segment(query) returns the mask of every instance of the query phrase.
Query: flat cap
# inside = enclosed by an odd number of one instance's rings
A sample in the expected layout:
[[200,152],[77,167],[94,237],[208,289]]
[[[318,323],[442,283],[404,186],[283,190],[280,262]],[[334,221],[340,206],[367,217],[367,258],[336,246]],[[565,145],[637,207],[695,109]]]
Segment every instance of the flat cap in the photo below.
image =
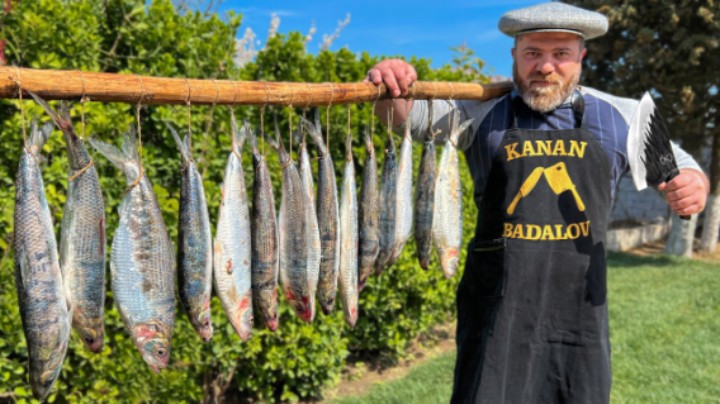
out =
[[551,2],[507,12],[501,18],[498,25],[500,31],[512,37],[533,32],[567,32],[576,34],[587,40],[601,36],[608,31],[608,19],[602,14],[559,2]]

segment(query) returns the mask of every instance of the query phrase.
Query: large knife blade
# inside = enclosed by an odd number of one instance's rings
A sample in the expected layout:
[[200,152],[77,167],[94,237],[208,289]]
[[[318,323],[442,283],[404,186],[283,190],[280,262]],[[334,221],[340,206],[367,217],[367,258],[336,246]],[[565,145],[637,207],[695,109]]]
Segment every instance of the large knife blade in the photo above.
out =
[[[627,150],[630,169],[634,183],[638,191],[643,190],[649,186],[657,186],[661,183],[670,181],[679,174],[677,165],[670,141],[667,125],[648,92],[644,92],[637,110],[630,124],[627,142]],[[689,219],[689,216],[680,216],[684,219]]]

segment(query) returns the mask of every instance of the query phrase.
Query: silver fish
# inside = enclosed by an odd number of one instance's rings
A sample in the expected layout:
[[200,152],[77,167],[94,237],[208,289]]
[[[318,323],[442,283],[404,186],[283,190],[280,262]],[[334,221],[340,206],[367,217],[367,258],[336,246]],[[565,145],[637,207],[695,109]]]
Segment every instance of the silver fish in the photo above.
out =
[[400,155],[398,171],[397,188],[395,204],[396,210],[396,223],[394,245],[392,255],[388,265],[392,265],[396,261],[410,236],[413,222],[412,183],[413,160],[412,159],[412,142],[410,126],[406,124],[403,139],[400,148]]
[[318,180],[317,213],[319,232],[321,243],[321,256],[318,286],[318,299],[322,310],[326,315],[332,312],[335,303],[338,279],[340,246],[339,217],[338,197],[334,165],[330,154],[323,142],[318,115],[316,115],[315,125],[304,119],[304,123],[308,133],[318,146]]
[[355,172],[351,146],[351,138],[348,133],[345,169],[343,177],[343,184],[340,203],[340,237],[341,241],[340,248],[339,285],[345,320],[350,327],[354,327],[358,318],[358,226]]
[[237,334],[244,342],[249,338],[252,330],[253,320],[251,281],[251,226],[248,203],[241,158],[242,146],[247,135],[245,126],[239,130],[234,116],[231,112],[232,136],[232,152],[229,154],[222,186],[222,202],[220,207],[214,243],[214,279],[216,291],[224,310]]
[[462,242],[463,223],[462,200],[462,185],[460,177],[458,155],[456,145],[459,137],[473,121],[473,119],[467,120],[460,124],[458,111],[454,111],[452,124],[449,136],[445,144],[438,167],[435,188],[432,235],[440,258],[441,266],[446,277],[450,277],[456,272],[459,262],[459,253]]
[[279,324],[278,313],[278,299],[277,294],[279,262],[278,236],[275,203],[271,179],[264,155],[258,150],[256,137],[248,127],[247,132],[252,147],[254,175],[253,190],[251,247],[252,245],[252,270],[251,279],[253,299],[254,304],[262,314],[268,328],[273,331],[277,330]]
[[[414,222],[414,237],[416,242],[418,259],[421,267],[427,270],[429,266],[431,257],[432,243],[433,210],[435,194],[436,160],[435,135],[430,124],[427,136],[424,143],[417,179],[417,185]],[[432,102],[428,102],[429,116],[432,117]],[[430,118],[429,122],[433,122]]]
[[77,135],[73,127],[67,106],[63,104],[58,115],[43,99],[31,94],[52,118],[64,135],[70,168],[67,197],[61,226],[59,260],[65,288],[67,301],[72,317],[72,324],[84,343],[94,353],[101,352],[104,342],[105,264],[106,257],[105,208],[97,172],[88,153],[84,140]]
[[47,203],[39,164],[40,152],[48,138],[52,128],[51,124],[44,125],[40,130],[33,121],[30,140],[25,143],[17,172],[14,220],[15,279],[21,317],[28,348],[30,381],[34,397],[40,401],[47,397],[60,372],[67,348],[70,330],[70,319],[63,284],[51,215]]
[[379,251],[378,216],[378,189],[377,166],[373,141],[368,131],[365,131],[365,137],[366,153],[365,162],[362,175],[362,186],[360,199],[359,220],[359,258],[358,281],[358,289],[361,291],[364,287],[368,278],[372,272]]
[[381,177],[381,186],[379,196],[379,251],[375,265],[377,273],[382,273],[386,267],[390,266],[393,250],[395,245],[396,225],[397,215],[395,202],[397,193],[397,168],[395,156],[395,148],[393,139],[391,134],[388,134],[388,145],[386,148]]
[[168,125],[181,153],[183,167],[182,172],[179,211],[178,250],[177,260],[179,267],[178,275],[180,299],[193,327],[202,340],[206,342],[211,340],[213,333],[210,305],[212,290],[212,239],[210,223],[203,181],[192,155],[190,133],[186,134],[182,141],[175,129]]
[[124,173],[130,186],[119,208],[119,224],[113,239],[111,253],[111,281],[114,299],[122,318],[143,358],[153,371],[157,372],[168,365],[175,315],[175,280],[176,266],[173,246],[168,234],[159,205],[148,176],[144,175],[137,151],[135,134],[132,130],[125,134],[121,150],[111,145],[93,139],[89,142]]
[[[281,202],[279,214],[280,280],[284,294],[296,314],[303,320],[311,323],[315,314],[315,292],[308,272],[309,250],[308,230],[306,210],[308,202],[299,173],[291,157],[285,150],[281,142],[277,143],[267,140],[277,150],[283,171]],[[276,131],[280,140],[279,130],[276,122]]]
[[305,216],[307,228],[308,246],[308,253],[307,268],[310,293],[314,296],[317,290],[320,272],[320,264],[322,252],[322,248],[315,202],[315,194],[311,166],[304,137],[300,143],[299,158],[299,168],[302,185],[304,190],[305,208]]

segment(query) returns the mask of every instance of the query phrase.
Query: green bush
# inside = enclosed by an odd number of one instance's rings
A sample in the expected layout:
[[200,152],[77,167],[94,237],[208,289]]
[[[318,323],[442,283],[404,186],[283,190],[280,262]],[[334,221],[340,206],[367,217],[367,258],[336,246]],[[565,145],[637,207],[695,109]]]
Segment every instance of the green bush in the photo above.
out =
[[[72,402],[124,401],[195,402],[205,399],[250,397],[267,401],[291,401],[321,396],[322,389],[338,381],[348,355],[402,357],[410,342],[433,325],[450,320],[454,312],[454,292],[459,276],[446,281],[437,264],[427,273],[418,268],[411,241],[394,267],[370,280],[360,299],[361,318],[353,331],[345,326],[340,309],[330,316],[319,315],[313,325],[303,324],[292,315],[286,303],[281,300],[280,329],[275,333],[258,329],[248,342],[241,342],[224,316],[217,299],[213,299],[214,338],[210,344],[202,344],[179,306],[169,368],[156,375],[146,367],[123,326],[109,290],[106,305],[106,346],[100,354],[90,354],[73,332],[63,370],[49,401]],[[380,59],[364,53],[359,56],[346,49],[307,54],[302,34],[294,33],[273,37],[253,62],[238,68],[232,61],[235,37],[241,16],[178,12],[170,0],[110,0],[102,3],[88,0],[13,2],[14,8],[0,23],[0,39],[6,39],[8,62],[26,67],[134,73],[158,76],[256,80],[352,82],[362,80],[366,71]],[[0,289],[0,397],[29,403],[31,395],[27,380],[27,349],[22,331],[13,278],[12,234],[15,175],[22,143],[22,124],[35,116],[48,120],[39,106],[25,101],[23,118],[17,101],[0,99]],[[189,124],[186,106],[150,106],[141,109],[144,166],[158,196],[172,238],[177,238],[180,159],[175,145],[164,129],[166,120],[183,129]],[[190,119],[195,156],[204,178],[211,219],[215,223],[220,199],[219,189],[230,144],[228,107],[193,106]],[[80,131],[80,110],[85,110],[85,133],[118,144],[121,133],[136,122],[133,105],[110,103],[90,103],[72,108],[76,127]],[[48,158],[42,172],[58,235],[67,184],[67,163],[62,136],[56,130],[42,152]],[[96,161],[106,202],[108,240],[117,225],[117,208],[126,186],[124,177],[101,156]],[[482,80],[477,68],[472,69],[472,55],[464,52],[456,70],[448,66],[433,71],[428,60],[413,60],[422,79]],[[331,111],[331,151],[338,169],[342,168],[346,125],[345,107],[334,106]],[[370,125],[371,104],[350,105],[357,165],[362,165],[364,154],[359,129]],[[463,169],[466,215],[466,239],[475,222],[469,174]],[[278,113],[286,146],[289,109],[268,108],[264,116],[265,130],[272,134],[272,116]],[[259,129],[260,107],[237,107],[235,113]],[[266,147],[278,202],[281,171],[275,153]],[[375,121],[376,150],[381,161],[385,130]],[[248,147],[243,154],[248,186],[253,181]],[[301,110],[292,111],[294,125]],[[421,150],[416,146],[416,163]],[[322,108],[324,124],[327,110]]]

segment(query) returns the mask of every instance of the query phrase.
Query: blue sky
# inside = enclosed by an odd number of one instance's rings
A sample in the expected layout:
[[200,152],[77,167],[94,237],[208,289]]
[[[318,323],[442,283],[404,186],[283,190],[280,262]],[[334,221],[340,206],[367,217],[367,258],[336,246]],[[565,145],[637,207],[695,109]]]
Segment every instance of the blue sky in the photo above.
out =
[[432,59],[433,66],[437,67],[450,62],[453,56],[450,47],[466,44],[486,63],[485,73],[510,77],[512,64],[510,53],[513,40],[497,30],[497,23],[501,15],[507,11],[546,2],[535,0],[505,0],[499,1],[477,0],[434,1],[380,0],[353,1],[327,0],[297,2],[277,0],[225,0],[217,9],[220,13],[231,9],[243,15],[243,23],[237,35],[241,36],[249,26],[257,35],[262,47],[270,25],[271,13],[276,12],[280,18],[279,32],[299,31],[307,34],[314,20],[317,31],[308,48],[310,52],[318,52],[323,34],[330,35],[347,13],[351,13],[351,20],[330,48],[334,50],[346,47],[355,52],[366,51],[374,55],[412,55]]

